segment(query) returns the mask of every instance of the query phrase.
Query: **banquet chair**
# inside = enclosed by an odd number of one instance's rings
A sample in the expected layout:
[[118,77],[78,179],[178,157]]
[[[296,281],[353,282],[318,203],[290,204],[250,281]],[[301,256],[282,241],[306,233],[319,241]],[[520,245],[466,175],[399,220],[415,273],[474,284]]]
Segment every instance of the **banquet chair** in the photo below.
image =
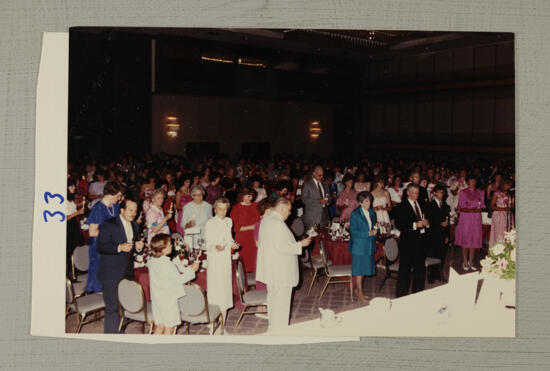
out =
[[220,326],[221,328],[221,334],[224,335],[224,325],[222,313],[218,305],[208,303],[207,297],[203,289],[198,285],[194,283],[185,284],[185,296],[178,299],[179,308],[182,322],[187,325],[187,334],[190,334],[190,324],[200,324],[207,323],[212,325],[211,335],[213,335]]
[[[239,293],[240,300],[243,306],[241,313],[234,327],[235,332],[237,330],[242,319],[245,314],[267,313],[267,310],[258,310],[257,307],[260,306],[267,306],[267,290],[246,290],[245,274],[242,262],[239,259],[236,264],[236,280]],[[251,307],[256,307],[256,310],[252,311],[247,310]]]
[[[84,296],[78,297],[75,296],[74,289],[71,280],[67,278],[66,281],[66,317],[73,313],[77,313],[78,323],[76,333],[80,333],[81,328],[84,325],[103,318],[103,315],[97,316],[100,311],[105,309],[104,299],[102,293],[92,293]],[[89,314],[94,314],[94,318],[90,320],[84,321]]]
[[[85,292],[85,288],[87,277],[87,273],[89,266],[89,257],[88,253],[89,245],[83,245],[75,248],[71,257],[71,270],[73,282],[73,286],[75,293],[76,297],[82,296]],[[83,272],[83,274],[76,274],[76,271]]]
[[[312,256],[310,249],[305,248],[304,251],[304,258],[302,261],[303,265],[311,270],[312,278],[308,290],[307,294],[309,295],[315,280],[317,278],[318,270],[324,268],[324,264],[322,259],[320,255]],[[330,266],[332,265],[332,261],[328,260],[328,265]]]
[[255,288],[256,286],[255,272],[247,272],[246,275],[246,280],[247,286],[248,288],[253,287]]
[[390,278],[392,273],[397,274],[399,270],[398,253],[398,246],[397,242],[395,238],[388,238],[385,242],[383,246],[384,252],[383,262],[384,268],[386,272],[384,279],[379,289],[380,290],[382,289],[387,279]]
[[305,226],[302,219],[298,217],[292,221],[290,228],[296,238],[300,238],[305,232]]
[[[353,302],[353,287],[352,272],[351,265],[329,265],[329,262],[326,256],[326,252],[322,241],[319,241],[319,249],[320,253],[327,277],[327,280],[321,293],[319,299],[323,297],[325,291],[329,284],[349,283],[350,291],[350,298]],[[346,277],[349,278],[345,280],[341,280],[342,277]]]
[[145,323],[149,324],[149,334],[151,334],[154,326],[151,303],[146,301],[142,286],[138,282],[127,279],[122,279],[118,285],[118,293],[119,311],[121,319],[119,326],[119,331],[120,333],[126,319],[126,325],[133,321],[143,322],[142,332],[145,333]]

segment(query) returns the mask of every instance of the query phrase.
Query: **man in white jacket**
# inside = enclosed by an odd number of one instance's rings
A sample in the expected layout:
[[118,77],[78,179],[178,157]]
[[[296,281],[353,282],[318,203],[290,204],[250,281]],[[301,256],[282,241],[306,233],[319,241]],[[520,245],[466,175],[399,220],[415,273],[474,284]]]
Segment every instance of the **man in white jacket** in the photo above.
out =
[[297,285],[299,278],[298,255],[301,255],[303,247],[309,245],[311,241],[310,237],[298,242],[295,239],[292,233],[285,223],[291,211],[291,203],[285,198],[277,199],[273,212],[263,218],[260,227],[259,234],[256,279],[267,284],[267,299],[269,331],[283,327],[288,326],[290,312],[292,289]]

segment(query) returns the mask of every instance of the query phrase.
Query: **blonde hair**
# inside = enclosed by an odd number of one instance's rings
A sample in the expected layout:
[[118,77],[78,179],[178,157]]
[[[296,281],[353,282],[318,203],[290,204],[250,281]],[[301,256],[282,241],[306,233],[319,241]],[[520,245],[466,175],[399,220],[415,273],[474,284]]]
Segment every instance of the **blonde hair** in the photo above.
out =
[[153,190],[150,196],[150,198],[151,200],[158,195],[161,194],[163,195],[163,198],[166,198],[166,193],[162,188],[158,188],[158,189]]
[[151,248],[152,256],[157,258],[162,256],[162,252],[168,245],[171,239],[171,236],[167,234],[162,233],[156,235],[152,237],[151,242]]

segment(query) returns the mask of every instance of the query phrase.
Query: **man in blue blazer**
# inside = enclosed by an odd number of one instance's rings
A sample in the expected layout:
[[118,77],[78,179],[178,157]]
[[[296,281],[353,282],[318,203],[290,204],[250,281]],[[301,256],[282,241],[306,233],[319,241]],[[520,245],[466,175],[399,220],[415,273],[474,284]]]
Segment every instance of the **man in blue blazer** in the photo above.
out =
[[105,304],[104,329],[104,333],[118,333],[118,328],[120,320],[118,309],[118,284],[124,277],[133,277],[133,252],[141,253],[143,249],[144,245],[143,241],[137,241],[139,234],[139,226],[134,220],[137,213],[137,203],[129,199],[124,199],[121,204],[119,216],[105,221],[99,227],[99,231],[97,249],[100,255],[100,259],[98,271],[98,279],[103,286],[103,293]]

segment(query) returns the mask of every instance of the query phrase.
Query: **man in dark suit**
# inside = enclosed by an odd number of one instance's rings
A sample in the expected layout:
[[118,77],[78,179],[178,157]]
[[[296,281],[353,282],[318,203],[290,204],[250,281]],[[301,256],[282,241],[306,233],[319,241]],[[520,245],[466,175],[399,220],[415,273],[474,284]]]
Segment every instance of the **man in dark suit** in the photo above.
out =
[[424,204],[419,201],[419,186],[414,183],[410,183],[407,187],[406,192],[401,203],[396,207],[395,218],[395,223],[397,228],[400,232],[399,243],[399,268],[396,289],[396,297],[406,296],[409,292],[411,271],[411,266],[413,269],[413,293],[424,290],[425,280],[425,262],[429,240],[428,234],[429,222],[426,218],[425,214],[427,210]]
[[134,251],[141,252],[144,245],[143,241],[137,241],[139,234],[139,226],[134,220],[137,213],[137,203],[131,199],[126,199],[121,202],[120,216],[107,220],[99,226],[99,231],[97,249],[100,255],[100,259],[98,271],[98,279],[103,286],[103,293],[105,304],[104,329],[104,333],[118,333],[118,328],[120,320],[118,309],[118,284],[124,277],[133,277],[133,255]]
[[441,259],[441,266],[433,265],[428,268],[428,280],[431,284],[435,280],[443,281],[441,276],[446,255],[447,248],[447,244],[449,240],[449,221],[450,209],[448,205],[444,202],[444,198],[447,192],[446,187],[442,184],[437,184],[434,188],[433,192],[434,198],[428,206],[428,211],[430,226],[430,236],[431,242],[428,256]]
[[322,166],[316,166],[313,171],[311,179],[305,182],[302,187],[302,201],[305,207],[304,214],[304,223],[307,230],[316,224],[323,226],[327,225],[329,218],[328,210],[327,208],[331,201],[330,191],[328,185],[322,181],[324,173]]
[[429,199],[427,189],[424,187],[420,186],[421,178],[420,173],[417,171],[413,171],[410,176],[411,182],[413,184],[415,184],[419,186],[419,192],[418,201],[420,205],[421,206],[426,205],[429,203]]

